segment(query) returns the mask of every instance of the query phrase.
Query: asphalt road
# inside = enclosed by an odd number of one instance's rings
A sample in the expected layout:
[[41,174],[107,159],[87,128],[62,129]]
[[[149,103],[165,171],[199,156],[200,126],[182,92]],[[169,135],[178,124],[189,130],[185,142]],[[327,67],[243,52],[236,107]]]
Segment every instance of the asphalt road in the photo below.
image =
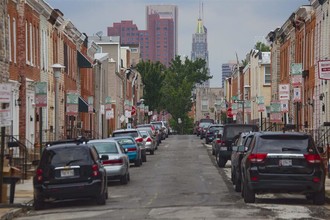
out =
[[31,211],[25,216],[16,219],[45,219],[49,220],[58,219],[131,219],[216,219],[330,219],[330,211],[328,206],[314,206],[302,196],[286,195],[270,195],[257,196],[256,204],[245,204],[239,193],[235,192],[229,179],[230,169],[228,163],[226,168],[218,168],[211,153],[210,145],[204,145],[202,140],[194,135],[172,135],[161,143],[154,155],[147,155],[147,162],[140,167],[131,166],[130,172],[131,180],[128,185],[121,185],[117,182],[109,183],[109,198],[105,206],[97,206],[93,201],[67,201],[48,205],[46,210],[38,211]]

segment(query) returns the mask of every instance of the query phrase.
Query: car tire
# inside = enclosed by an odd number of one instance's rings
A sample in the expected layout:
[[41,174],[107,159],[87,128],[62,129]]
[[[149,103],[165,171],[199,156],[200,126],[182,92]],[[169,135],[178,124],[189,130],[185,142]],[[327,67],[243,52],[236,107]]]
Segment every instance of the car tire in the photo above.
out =
[[215,152],[213,148],[212,149],[212,155],[215,155]]
[[243,188],[244,188],[243,192],[244,198],[244,202],[247,203],[255,203],[255,192],[249,188],[246,182],[244,180]]
[[143,160],[139,159],[135,159],[134,164],[136,167],[140,167],[141,165],[141,161]]
[[235,192],[241,192],[241,180],[239,180],[236,176],[235,179],[235,188],[234,186]]
[[224,168],[227,162],[227,160],[223,158],[218,154],[220,153],[218,153],[216,158],[218,166],[221,168]]
[[128,181],[129,176],[128,178],[129,174],[126,172],[122,177],[121,175],[120,182],[123,186],[124,185],[128,184],[128,183],[129,179]]
[[106,203],[106,192],[104,192],[96,198],[96,203],[99,205],[105,205]]
[[142,161],[143,162],[147,162],[147,157],[145,153],[141,155],[143,156],[141,157]]
[[154,155],[154,150],[151,150],[150,153],[150,155]]
[[37,210],[43,210],[44,208],[44,203],[43,199],[37,198],[39,199],[35,198],[34,197],[34,202],[33,206],[34,204],[34,209]]
[[320,191],[313,194],[313,204],[316,205],[324,205],[325,203],[325,190],[323,186],[323,189]]

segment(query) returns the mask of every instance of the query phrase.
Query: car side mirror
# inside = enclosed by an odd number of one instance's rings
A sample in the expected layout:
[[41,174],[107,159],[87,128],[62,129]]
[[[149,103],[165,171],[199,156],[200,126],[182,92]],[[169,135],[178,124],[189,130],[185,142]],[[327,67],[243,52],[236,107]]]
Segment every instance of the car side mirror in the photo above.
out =
[[107,155],[102,155],[100,159],[103,161],[105,160],[109,160],[109,156]]

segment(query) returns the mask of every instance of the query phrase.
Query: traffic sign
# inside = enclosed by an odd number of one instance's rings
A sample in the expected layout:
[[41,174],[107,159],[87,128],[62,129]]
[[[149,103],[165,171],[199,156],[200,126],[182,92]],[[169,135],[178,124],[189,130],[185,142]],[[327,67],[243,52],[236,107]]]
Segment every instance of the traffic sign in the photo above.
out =
[[132,107],[131,115],[134,116],[136,115],[136,108],[137,107],[133,106]]
[[227,116],[228,118],[232,118],[233,117],[232,108],[228,108],[227,111]]

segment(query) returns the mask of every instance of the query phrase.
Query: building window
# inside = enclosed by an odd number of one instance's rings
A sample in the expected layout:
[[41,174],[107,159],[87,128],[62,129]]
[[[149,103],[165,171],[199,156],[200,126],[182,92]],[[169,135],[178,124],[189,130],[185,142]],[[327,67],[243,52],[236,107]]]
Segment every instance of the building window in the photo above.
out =
[[33,66],[33,27],[31,23],[30,22],[29,29],[31,31],[29,31],[30,49],[29,47],[30,51],[29,49],[30,53],[30,65]]
[[270,66],[265,66],[264,79],[265,79],[264,84],[271,84],[271,77]]
[[208,100],[207,99],[203,99],[201,103],[201,110],[204,111],[208,111]]
[[16,40],[16,21],[14,17],[13,19],[13,48],[14,46],[13,50],[13,54],[14,62],[15,64],[17,60],[16,57],[16,47],[17,47],[16,43],[17,45]]
[[11,25],[10,16],[8,16],[8,36],[9,42],[8,40],[9,51],[8,49],[9,53],[9,61],[12,61],[12,57],[11,48],[12,50],[11,43],[12,42],[11,39],[12,35],[11,34]]

